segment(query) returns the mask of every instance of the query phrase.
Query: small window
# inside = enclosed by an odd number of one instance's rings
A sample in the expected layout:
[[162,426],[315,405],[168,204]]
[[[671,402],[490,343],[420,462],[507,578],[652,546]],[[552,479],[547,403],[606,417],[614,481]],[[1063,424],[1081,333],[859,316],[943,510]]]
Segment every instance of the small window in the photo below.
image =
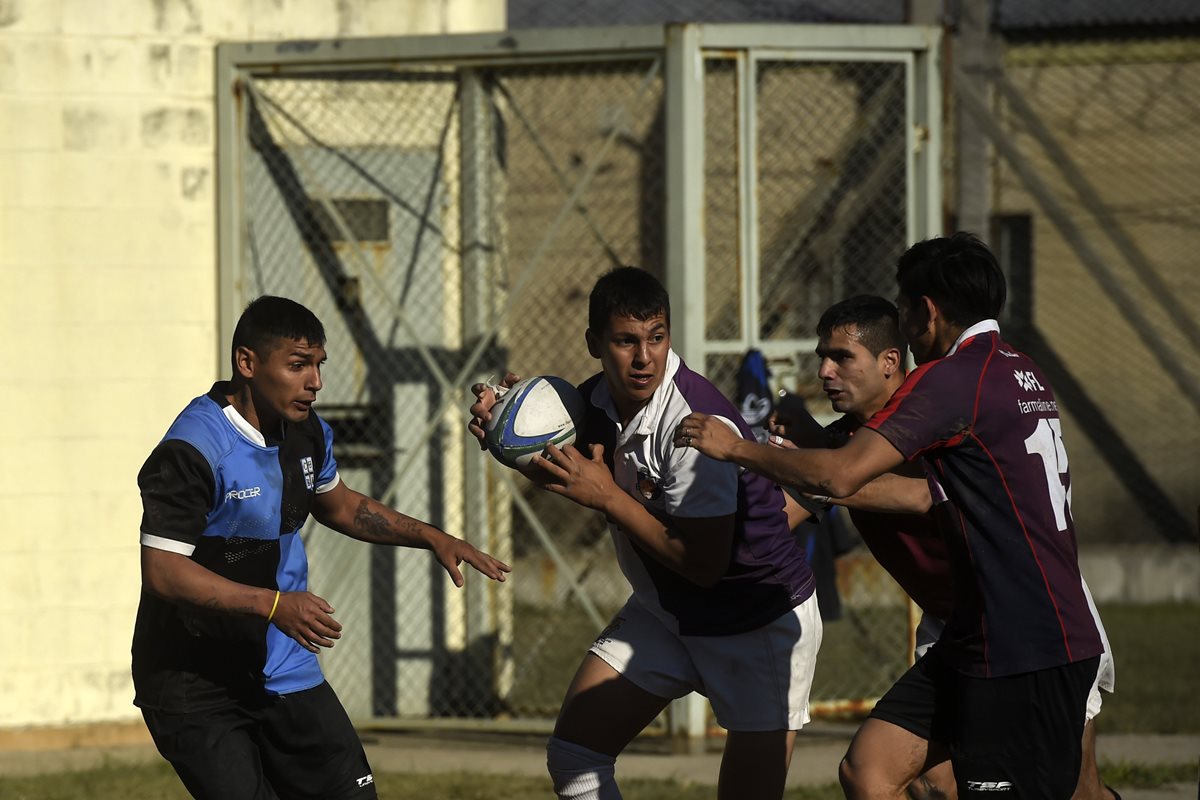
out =
[[[389,242],[389,218],[387,201],[378,199],[332,199],[331,204],[344,222],[354,240],[358,242]],[[319,228],[330,241],[336,243],[344,243],[349,241],[321,201],[314,200],[310,202],[313,215]]]

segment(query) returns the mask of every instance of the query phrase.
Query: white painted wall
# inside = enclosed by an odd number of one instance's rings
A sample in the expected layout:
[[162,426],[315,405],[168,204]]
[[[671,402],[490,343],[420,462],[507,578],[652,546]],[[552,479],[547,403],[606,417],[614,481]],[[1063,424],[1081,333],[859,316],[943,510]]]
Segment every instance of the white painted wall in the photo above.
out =
[[216,332],[213,55],[216,42],[497,30],[505,26],[505,0],[74,0],[0,0],[0,333],[7,375],[0,392],[0,612],[6,623],[0,649],[0,728],[133,720],[129,648],[139,589],[137,469],[177,413],[216,378],[213,361]]

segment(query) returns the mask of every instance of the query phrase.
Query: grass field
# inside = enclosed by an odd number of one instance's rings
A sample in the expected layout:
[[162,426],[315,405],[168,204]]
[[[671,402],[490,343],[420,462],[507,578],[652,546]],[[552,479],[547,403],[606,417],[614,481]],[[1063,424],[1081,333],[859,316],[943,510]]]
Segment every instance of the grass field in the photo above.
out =
[[[1100,733],[1200,733],[1200,721],[1192,691],[1196,664],[1200,662],[1200,637],[1196,637],[1200,606],[1168,605],[1147,606],[1106,606],[1101,609],[1117,660],[1117,693],[1107,697],[1098,722]],[[174,773],[164,764],[149,766],[113,765],[90,771],[0,779],[0,800],[188,800]],[[549,796],[546,779],[472,774],[464,772],[451,775],[405,775],[381,773],[377,775],[381,798],[419,797],[425,800],[467,800],[501,798],[524,800]],[[1120,788],[1152,788],[1168,784],[1197,782],[1197,765],[1193,764],[1101,764],[1105,782]],[[633,780],[621,783],[626,800],[696,800],[713,797],[712,787],[673,781]],[[548,661],[546,671],[537,678],[547,697],[559,697],[580,654],[576,653]],[[789,791],[788,800],[833,800],[843,795],[835,784]],[[821,669],[835,671],[842,660],[862,658],[842,643],[823,649]]]
[[1105,696],[1102,713],[1097,717],[1097,730],[1101,733],[1200,733],[1200,705],[1196,698],[1196,666],[1200,661],[1200,606],[1193,604],[1160,604],[1143,606],[1101,606],[1100,612],[1110,639],[1116,663],[1116,684],[1114,694]]
[[[189,796],[169,766],[159,764],[148,766],[112,766],[81,772],[46,776],[0,779],[0,800],[176,800],[189,800]],[[380,798],[420,798],[424,800],[543,800],[551,794],[548,778],[485,775],[465,773],[430,775],[404,775],[382,773],[375,775]],[[712,800],[714,787],[671,780],[635,780],[621,781],[621,790],[627,800]],[[785,795],[786,800],[836,800],[842,797],[840,789],[832,783],[825,786],[792,790]]]
[[[0,779],[0,800],[188,800],[188,796],[170,768],[164,764],[149,766],[111,766],[84,772],[37,777]],[[458,773],[450,775],[401,775],[384,773],[377,775],[380,798],[410,797],[425,800],[542,800],[550,795],[547,779]],[[1101,766],[1105,782],[1120,789],[1156,787],[1196,781],[1195,764],[1160,766],[1119,764]],[[670,780],[631,780],[620,783],[625,800],[710,800],[714,795],[713,787]],[[785,795],[786,800],[839,800],[843,795],[835,783],[822,786],[791,789]]]

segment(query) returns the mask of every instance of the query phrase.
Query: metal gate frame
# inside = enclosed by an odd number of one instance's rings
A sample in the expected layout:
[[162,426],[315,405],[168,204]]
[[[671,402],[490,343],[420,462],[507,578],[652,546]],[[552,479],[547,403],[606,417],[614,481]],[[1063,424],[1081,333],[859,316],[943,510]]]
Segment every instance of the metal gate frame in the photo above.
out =
[[[672,325],[672,345],[689,364],[704,364],[709,354],[742,353],[757,346],[769,357],[785,357],[814,348],[815,339],[759,341],[758,334],[757,174],[755,166],[757,131],[753,85],[756,63],[761,60],[830,61],[891,61],[906,65],[906,172],[909,243],[940,234],[942,221],[940,28],[904,26],[843,27],[835,26],[686,25],[668,29],[667,78],[667,132],[669,145],[667,155],[667,269],[669,293],[684,311]],[[739,217],[743,331],[739,338],[716,341],[707,340],[703,315],[686,311],[705,308],[704,177],[704,93],[702,59],[714,52],[736,58],[739,101]]]
[[[672,330],[673,346],[688,363],[703,364],[707,355],[765,346],[769,356],[811,346],[811,340],[758,342],[755,302],[758,277],[754,153],[757,134],[752,83],[757,60],[890,61],[906,65],[908,237],[911,243],[942,232],[942,106],[940,64],[941,29],[930,26],[738,25],[673,24],[657,26],[511,31],[498,33],[257,43],[247,42],[218,45],[216,58],[219,342],[228,341],[241,307],[245,277],[242,252],[241,207],[237,168],[243,143],[242,78],[284,70],[318,72],[332,65],[382,66],[399,62],[474,65],[500,65],[602,61],[607,58],[663,57],[666,87],[667,163],[666,259],[667,287],[680,310]],[[737,59],[740,102],[739,148],[744,158],[739,172],[742,275],[744,334],[736,340],[708,341],[702,315],[689,311],[705,308],[704,187],[704,59],[715,53]],[[219,344],[215,349],[218,367],[222,370],[227,355]]]
[[[674,348],[688,363],[704,364],[710,354],[740,353],[757,346],[772,358],[812,349],[813,339],[758,341],[758,270],[755,75],[759,60],[893,62],[905,66],[906,128],[905,149],[907,236],[910,243],[940,233],[942,217],[940,28],[912,26],[734,25],[673,24],[654,26],[519,31],[479,34],[220,44],[216,52],[218,273],[218,338],[214,349],[220,373],[227,357],[225,348],[248,292],[241,166],[247,145],[245,105],[256,75],[317,74],[347,67],[389,69],[398,64],[474,67],[563,64],[651,58],[662,64],[666,126],[665,220],[666,284],[676,306],[672,335]],[[739,170],[738,177],[742,336],[718,342],[707,338],[703,311],[706,307],[704,218],[705,176],[705,60],[713,58],[735,59],[737,65]],[[465,174],[461,228],[465,242],[484,229],[486,203],[475,201],[487,191],[485,183]],[[672,708],[672,731],[697,737],[704,734],[706,704],[695,695]],[[467,279],[463,286],[464,338],[486,339],[488,331],[470,330],[484,301],[482,286]],[[464,93],[463,138],[471,137],[471,110],[481,101],[468,82]],[[464,468],[468,493],[482,481],[478,464]],[[463,258],[464,272],[483,274],[469,258]],[[586,174],[563,208],[572,210]]]

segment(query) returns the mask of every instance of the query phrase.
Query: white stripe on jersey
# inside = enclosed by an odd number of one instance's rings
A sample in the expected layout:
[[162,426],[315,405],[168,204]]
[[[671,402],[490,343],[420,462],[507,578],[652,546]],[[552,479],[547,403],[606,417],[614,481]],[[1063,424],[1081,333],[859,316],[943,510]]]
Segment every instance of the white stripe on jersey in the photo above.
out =
[[190,557],[195,549],[195,545],[188,544],[164,537],[157,536],[145,533],[142,533],[140,537],[140,543],[145,546],[178,554]]

